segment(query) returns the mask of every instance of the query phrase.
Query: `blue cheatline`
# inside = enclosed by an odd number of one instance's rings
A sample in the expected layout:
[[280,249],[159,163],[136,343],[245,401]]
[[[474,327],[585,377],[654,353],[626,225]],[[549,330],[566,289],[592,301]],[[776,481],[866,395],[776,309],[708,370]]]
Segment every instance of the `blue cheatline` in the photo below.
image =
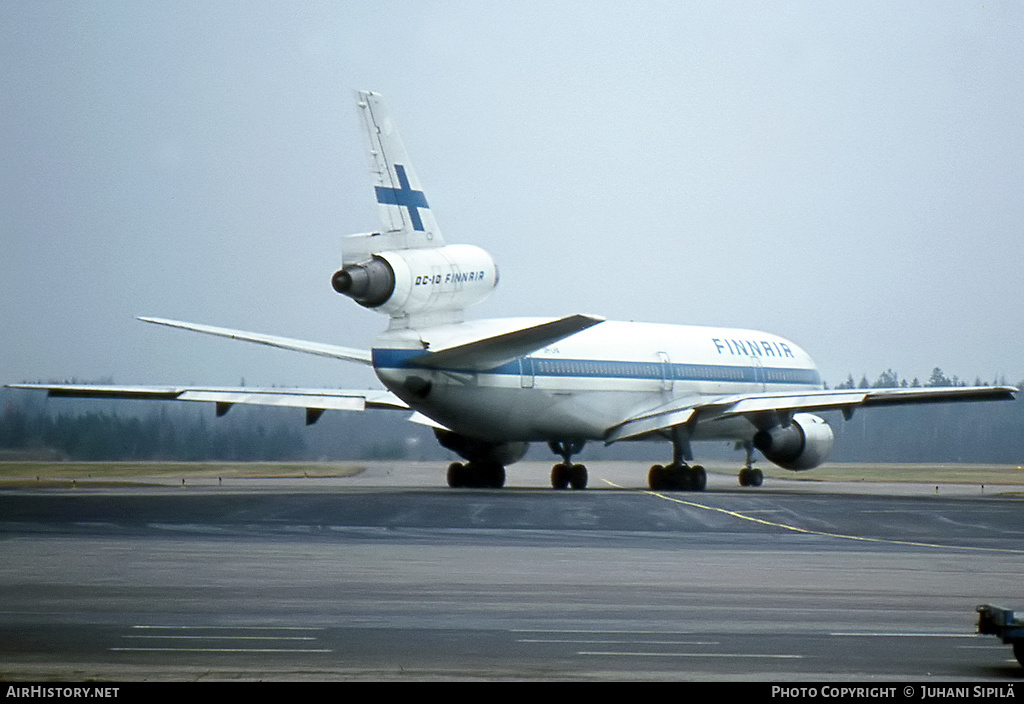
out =
[[[728,365],[694,364],[624,361],[618,360],[548,359],[527,357],[517,359],[484,372],[491,375],[521,375],[525,361],[530,374],[537,377],[566,377],[620,379],[638,379],[684,381],[799,384],[819,388],[821,384],[820,374],[816,369]],[[408,360],[424,354],[422,350],[375,348],[372,353],[374,367],[382,369],[416,369],[418,365]],[[450,371],[460,371],[457,366]]]

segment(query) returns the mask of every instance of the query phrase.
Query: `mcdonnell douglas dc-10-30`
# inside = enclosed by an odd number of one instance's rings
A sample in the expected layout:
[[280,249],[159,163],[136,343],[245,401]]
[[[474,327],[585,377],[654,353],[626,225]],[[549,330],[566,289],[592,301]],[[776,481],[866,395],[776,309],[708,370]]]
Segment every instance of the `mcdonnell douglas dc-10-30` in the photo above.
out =
[[370,365],[387,390],[367,390],[23,384],[16,388],[46,389],[51,396],[156,399],[214,402],[219,416],[236,403],[306,408],[306,423],[315,423],[325,410],[401,409],[412,413],[411,420],[430,426],[439,442],[466,460],[449,465],[447,479],[451,487],[499,487],[505,484],[506,468],[523,457],[530,442],[545,442],[561,459],[550,472],[553,488],[586,488],[587,468],[571,460],[588,441],[667,440],[672,444],[672,461],[649,468],[650,488],[701,491],[707,483],[704,468],[691,462],[693,441],[727,440],[746,450],[746,465],[738,472],[741,486],[760,486],[764,474],[753,466],[755,449],[775,465],[794,471],[814,468],[826,460],[835,439],[829,425],[813,412],[839,410],[848,419],[857,408],[936,402],[1012,399],[1017,389],[1009,386],[826,390],[811,357],[797,345],[776,335],[753,330],[611,321],[583,313],[566,317],[465,320],[465,308],[486,298],[498,284],[498,270],[490,254],[475,246],[445,242],[421,185],[379,94],[361,91],[355,96],[371,158],[374,192],[383,224],[380,231],[347,237],[341,269],[332,276],[332,288],[363,306],[388,316],[389,324],[370,351],[158,318],[139,318],[148,322]]

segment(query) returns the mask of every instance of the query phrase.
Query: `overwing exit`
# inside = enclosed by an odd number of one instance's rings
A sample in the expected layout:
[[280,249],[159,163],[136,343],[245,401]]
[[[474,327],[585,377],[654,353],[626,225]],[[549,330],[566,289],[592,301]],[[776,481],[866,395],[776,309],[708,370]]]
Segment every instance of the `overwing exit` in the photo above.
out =
[[740,329],[609,321],[587,313],[555,318],[466,319],[465,309],[490,295],[498,283],[498,268],[489,253],[473,245],[445,243],[424,190],[379,94],[359,91],[356,101],[372,164],[373,193],[380,213],[381,230],[347,237],[341,268],[331,278],[333,288],[362,306],[388,316],[388,325],[370,351],[160,318],[139,318],[146,322],[372,366],[385,389],[368,390],[40,384],[18,384],[11,387],[46,390],[51,396],[211,401],[221,416],[237,403],[306,408],[306,423],[313,423],[327,410],[389,409],[412,412],[411,420],[431,426],[439,442],[465,460],[448,466],[448,484],[453,487],[501,487],[508,467],[523,457],[530,442],[544,442],[560,459],[550,473],[553,488],[586,488],[587,468],[573,460],[587,442],[662,441],[671,444],[671,460],[650,467],[647,482],[652,489],[703,490],[707,473],[693,461],[692,442],[729,439],[746,450],[746,460],[739,472],[740,485],[759,486],[764,476],[754,465],[756,451],[780,467],[799,472],[825,462],[835,440],[831,428],[816,412],[839,409],[847,419],[859,408],[908,404],[1013,399],[1017,388],[1005,386],[827,390],[810,356],[794,342],[766,332]]

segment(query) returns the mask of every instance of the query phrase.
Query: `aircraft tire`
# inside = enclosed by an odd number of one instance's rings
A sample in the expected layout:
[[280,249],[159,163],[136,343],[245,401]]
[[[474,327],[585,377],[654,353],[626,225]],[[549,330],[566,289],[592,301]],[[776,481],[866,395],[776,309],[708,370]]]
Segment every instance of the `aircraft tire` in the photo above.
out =
[[666,466],[656,465],[651,468],[648,479],[650,488],[657,490],[684,491],[703,491],[706,485],[706,472],[702,466],[698,465],[691,467],[684,465],[673,465]]
[[666,475],[666,468],[661,465],[656,464],[651,467],[648,476],[649,489],[657,491],[667,488]]
[[761,470],[752,468],[743,468],[739,474],[739,480],[740,486],[760,487],[763,483],[764,477]]
[[692,474],[689,467],[674,465],[675,464],[665,467],[665,488],[669,490],[678,491],[685,491],[691,489],[692,481]]
[[690,479],[690,490],[695,491],[705,491],[707,480],[706,470],[700,465],[696,465],[689,469]]
[[462,463],[454,462],[449,465],[446,476],[448,485],[451,488],[460,488],[465,486],[466,476],[465,466]]
[[581,464],[575,464],[569,469],[568,476],[569,486],[575,490],[581,490],[587,488],[588,478],[588,473],[586,467]]
[[506,475],[505,468],[499,464],[496,468],[494,475],[494,488],[503,488],[506,480]]
[[480,463],[471,463],[466,466],[468,476],[462,485],[474,488],[500,488],[504,485],[505,477],[504,467],[500,463],[494,462],[484,462]]
[[447,483],[450,488],[503,488],[506,477],[504,468],[500,463],[466,464],[455,462],[450,464],[447,473]]
[[554,489],[561,490],[568,488],[570,481],[570,466],[564,463],[558,463],[553,466],[551,474],[551,484]]
[[481,482],[481,486],[485,488],[503,488],[506,477],[505,468],[499,463],[488,463],[481,466],[479,470]]

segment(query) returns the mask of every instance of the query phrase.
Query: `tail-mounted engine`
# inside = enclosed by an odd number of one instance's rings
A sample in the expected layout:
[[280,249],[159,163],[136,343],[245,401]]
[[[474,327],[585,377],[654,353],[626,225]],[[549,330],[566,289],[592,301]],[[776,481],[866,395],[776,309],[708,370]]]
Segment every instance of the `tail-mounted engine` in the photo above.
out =
[[370,258],[358,263],[348,263],[332,276],[332,286],[338,292],[348,296],[361,305],[395,317],[418,313],[454,310],[459,310],[485,299],[497,285],[498,276],[496,264],[485,250],[469,245],[447,245],[441,247],[394,250],[374,253]]
[[795,414],[788,426],[777,425],[757,432],[753,439],[753,444],[770,461],[783,468],[796,471],[814,468],[824,462],[832,448],[834,439],[833,432],[827,423],[819,417],[811,414]]

